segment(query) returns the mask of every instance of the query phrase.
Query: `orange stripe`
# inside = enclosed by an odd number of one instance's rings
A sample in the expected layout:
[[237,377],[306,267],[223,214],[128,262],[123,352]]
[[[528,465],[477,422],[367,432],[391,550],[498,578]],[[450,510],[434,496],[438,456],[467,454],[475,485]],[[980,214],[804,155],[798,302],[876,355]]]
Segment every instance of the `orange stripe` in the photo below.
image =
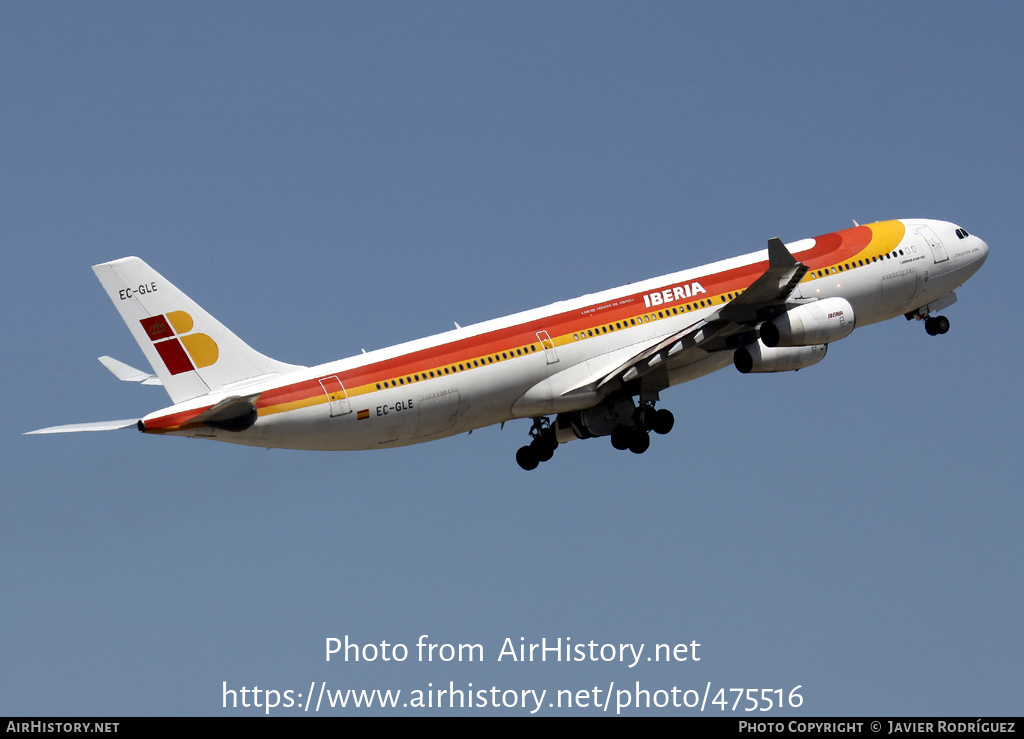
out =
[[[374,392],[378,383],[390,382],[420,374],[422,381],[445,375],[443,367],[476,361],[525,347],[534,347],[528,354],[544,351],[536,332],[548,331],[556,347],[572,342],[571,336],[610,324],[621,323],[647,315],[655,316],[657,320],[684,313],[687,305],[703,308],[723,304],[722,295],[744,291],[768,268],[767,260],[712,274],[695,276],[617,298],[614,306],[591,305],[432,347],[352,369],[345,373],[335,372],[348,390],[348,398]],[[814,246],[800,254],[800,261],[812,269],[823,269],[857,257],[880,256],[896,246],[903,234],[903,223],[894,221],[871,225],[880,233],[873,233],[872,226],[860,226],[816,237]],[[328,402],[327,398],[317,378],[266,390],[255,403],[262,416]],[[645,308],[643,296],[679,284],[690,284],[698,281],[706,292],[668,305]],[[147,421],[147,429],[175,430],[209,407]],[[435,377],[424,377],[434,370]]]

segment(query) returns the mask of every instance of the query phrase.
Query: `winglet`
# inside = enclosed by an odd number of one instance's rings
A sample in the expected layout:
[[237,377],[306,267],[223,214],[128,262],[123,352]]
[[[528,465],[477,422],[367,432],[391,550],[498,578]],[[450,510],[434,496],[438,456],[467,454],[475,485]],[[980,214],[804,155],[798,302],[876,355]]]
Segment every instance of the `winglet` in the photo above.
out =
[[781,239],[776,237],[768,240],[769,263],[769,267],[792,267],[797,265],[797,261],[785,246]]

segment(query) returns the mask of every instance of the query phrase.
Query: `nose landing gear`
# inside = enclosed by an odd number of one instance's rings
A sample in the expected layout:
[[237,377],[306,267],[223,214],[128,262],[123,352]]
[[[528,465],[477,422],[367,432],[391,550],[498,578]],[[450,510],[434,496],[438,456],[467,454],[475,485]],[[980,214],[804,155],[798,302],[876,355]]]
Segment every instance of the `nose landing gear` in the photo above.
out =
[[950,327],[950,322],[945,316],[933,316],[925,319],[925,329],[928,334],[933,336],[947,333]]
[[905,319],[924,321],[927,334],[933,336],[947,333],[950,327],[949,319],[944,316],[936,315],[938,311],[943,310],[958,301],[955,292],[951,292],[940,299],[905,314]]

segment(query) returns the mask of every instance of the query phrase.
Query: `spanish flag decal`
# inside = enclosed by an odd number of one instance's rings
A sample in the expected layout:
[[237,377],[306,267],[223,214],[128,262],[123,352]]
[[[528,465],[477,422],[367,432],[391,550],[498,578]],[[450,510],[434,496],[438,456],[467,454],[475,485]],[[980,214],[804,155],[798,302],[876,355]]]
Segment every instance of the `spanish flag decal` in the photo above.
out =
[[140,322],[148,337],[152,340],[157,351],[171,375],[175,375],[213,365],[217,360],[220,352],[215,341],[204,333],[191,333],[193,326],[193,318],[186,311],[174,311],[143,319]]
[[365,420],[369,418],[369,409],[358,410],[357,416],[357,420]]

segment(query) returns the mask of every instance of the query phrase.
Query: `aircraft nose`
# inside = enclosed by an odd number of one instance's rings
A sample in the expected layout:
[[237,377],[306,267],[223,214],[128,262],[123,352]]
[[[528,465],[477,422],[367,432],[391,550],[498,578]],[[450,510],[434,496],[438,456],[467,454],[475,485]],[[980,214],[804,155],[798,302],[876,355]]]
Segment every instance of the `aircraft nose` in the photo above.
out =
[[976,257],[975,262],[976,268],[980,268],[988,258],[989,248],[986,242],[978,237],[978,241],[980,248],[980,254]]

